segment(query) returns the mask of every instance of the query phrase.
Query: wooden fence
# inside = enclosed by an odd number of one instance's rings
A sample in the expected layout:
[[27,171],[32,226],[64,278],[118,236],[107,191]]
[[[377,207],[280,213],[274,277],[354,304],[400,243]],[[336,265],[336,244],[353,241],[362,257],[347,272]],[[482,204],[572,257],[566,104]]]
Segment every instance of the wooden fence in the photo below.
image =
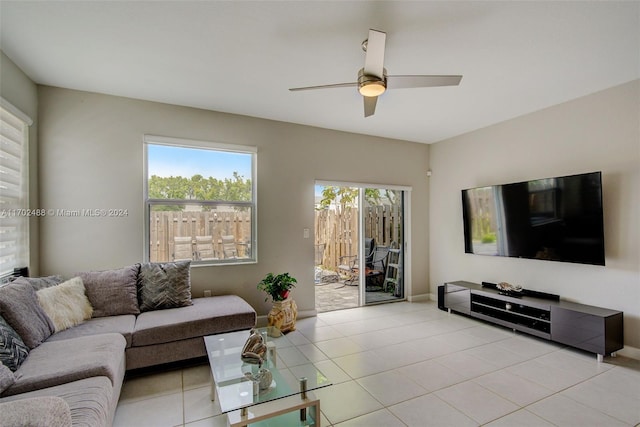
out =
[[[150,260],[154,262],[173,261],[174,237],[190,237],[195,245],[196,236],[211,236],[215,255],[222,259],[222,235],[233,235],[238,245],[238,256],[246,256],[251,238],[251,215],[247,212],[194,212],[157,211],[151,212],[150,223]],[[322,264],[325,269],[336,270],[342,256],[358,255],[358,220],[359,210],[355,208],[315,211],[315,244],[324,246]],[[365,208],[364,223],[365,236],[374,238],[378,246],[388,246],[393,242],[402,243],[402,211],[398,206],[382,205]]]
[[150,261],[155,262],[172,261],[174,252],[174,237],[191,237],[194,244],[196,236],[211,236],[215,255],[222,259],[222,235],[233,235],[238,245],[238,256],[245,256],[251,237],[251,217],[249,212],[189,212],[167,211],[151,212],[150,221]]
[[[326,210],[316,211],[315,220],[315,244],[323,246],[321,265],[327,270],[336,270],[342,256],[353,256],[358,254],[358,222],[359,210],[355,208],[347,208],[343,210],[339,207],[335,210]],[[376,245],[383,246],[388,246],[393,242],[398,244],[403,241],[402,230],[403,219],[401,215],[402,211],[398,206],[390,205],[381,205],[366,208],[363,216],[365,237],[375,238]]]

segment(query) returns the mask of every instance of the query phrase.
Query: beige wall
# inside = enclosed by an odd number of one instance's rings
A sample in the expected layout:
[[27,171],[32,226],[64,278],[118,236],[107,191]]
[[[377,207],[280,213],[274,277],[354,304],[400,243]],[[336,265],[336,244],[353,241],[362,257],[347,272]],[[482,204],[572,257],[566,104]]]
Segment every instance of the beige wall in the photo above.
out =
[[[6,56],[4,52],[0,51],[0,96],[31,118],[33,123],[29,130],[29,163],[30,167],[29,194],[29,208],[38,208],[38,138],[38,96],[36,84]],[[32,218],[30,225],[30,275],[39,275],[39,224],[37,218]]]
[[[527,288],[560,294],[564,298],[582,303],[606,307],[624,311],[625,345],[640,349],[640,80],[632,82],[442,142],[430,146],[430,166],[433,172],[430,184],[429,236],[430,258],[430,285],[432,294],[444,281],[461,280],[517,283]],[[480,256],[464,253],[461,198],[461,189],[585,172],[603,171],[603,202],[604,206],[606,267],[542,261]]]
[[119,208],[129,209],[127,219],[45,217],[41,226],[41,264],[43,273],[70,275],[77,271],[118,267],[142,261],[143,247],[143,134],[148,134],[258,146],[258,241],[259,263],[255,265],[200,267],[192,269],[192,282],[195,296],[201,296],[204,289],[212,289],[214,294],[234,293],[242,296],[263,315],[271,304],[264,302],[264,295],[256,290],[256,285],[265,273],[288,271],[300,281],[293,295],[300,310],[314,310],[314,287],[313,278],[314,256],[313,239],[303,239],[303,228],[313,229],[314,213],[314,183],[315,179],[412,186],[413,295],[428,294],[427,185],[428,145],[379,138],[163,104],[49,87],[39,87],[40,105],[41,207],[48,209]]

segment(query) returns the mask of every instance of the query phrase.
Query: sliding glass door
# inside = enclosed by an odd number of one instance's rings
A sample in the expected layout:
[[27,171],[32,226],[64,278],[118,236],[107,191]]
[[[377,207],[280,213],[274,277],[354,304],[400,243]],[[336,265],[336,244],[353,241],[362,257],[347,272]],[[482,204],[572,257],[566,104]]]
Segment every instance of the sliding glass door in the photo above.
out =
[[409,202],[409,189],[390,186],[375,186],[318,182],[316,186],[315,219],[315,259],[316,309],[320,312],[405,299],[407,283],[405,279],[407,242],[405,236],[406,218],[404,213]]

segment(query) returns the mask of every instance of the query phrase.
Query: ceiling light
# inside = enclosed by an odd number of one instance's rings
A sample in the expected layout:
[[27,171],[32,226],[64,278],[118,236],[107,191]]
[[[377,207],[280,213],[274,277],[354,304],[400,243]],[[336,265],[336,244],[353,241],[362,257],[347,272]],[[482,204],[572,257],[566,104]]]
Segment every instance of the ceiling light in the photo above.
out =
[[385,78],[380,78],[376,76],[364,74],[364,69],[361,69],[358,74],[358,89],[359,93],[363,96],[370,97],[376,97],[384,93],[386,89],[386,69],[385,72]]
[[367,97],[375,97],[380,95],[386,91],[386,87],[383,81],[372,81],[360,85],[359,90],[360,94]]

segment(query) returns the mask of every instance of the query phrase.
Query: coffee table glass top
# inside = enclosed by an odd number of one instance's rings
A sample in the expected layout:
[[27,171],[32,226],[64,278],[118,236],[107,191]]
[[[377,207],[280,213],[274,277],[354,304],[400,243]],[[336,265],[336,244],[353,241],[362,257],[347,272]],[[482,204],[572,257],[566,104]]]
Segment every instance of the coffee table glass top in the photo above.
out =
[[[300,378],[306,378],[306,387],[308,391],[331,385],[330,381],[312,363],[300,364],[290,368],[283,365],[281,361],[277,362],[278,368],[269,354],[262,368],[268,369],[272,375],[272,381],[270,386],[254,395],[254,382],[247,377],[246,373],[258,373],[259,366],[242,362],[241,357],[242,349],[249,335],[249,330],[208,336],[204,338],[217,395],[221,409],[223,413],[294,395],[300,394]],[[276,352],[296,349],[284,334],[278,338],[266,337],[268,342],[275,343]],[[258,329],[265,338],[266,328]]]

